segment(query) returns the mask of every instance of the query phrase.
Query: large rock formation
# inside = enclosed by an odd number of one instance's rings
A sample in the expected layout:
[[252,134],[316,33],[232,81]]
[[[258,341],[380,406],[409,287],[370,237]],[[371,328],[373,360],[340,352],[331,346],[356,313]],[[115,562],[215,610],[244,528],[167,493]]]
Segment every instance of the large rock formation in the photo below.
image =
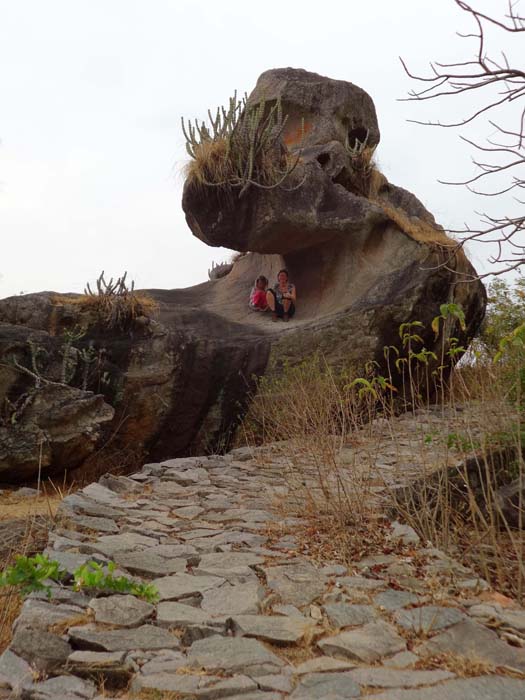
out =
[[[280,99],[287,121],[282,140],[291,153],[300,149],[298,165],[281,188],[264,189],[252,186],[243,197],[186,181],[182,203],[191,231],[208,244],[244,251],[227,275],[189,289],[148,292],[160,304],[156,320],[141,317],[118,329],[85,323],[78,306],[48,292],[0,301],[0,395],[4,408],[0,439],[9,448],[0,450],[0,480],[24,479],[38,469],[61,471],[111,457],[116,464],[135,452],[140,459],[146,453],[155,459],[224,448],[244,409],[254,378],[286,358],[294,363],[320,350],[331,363],[362,366],[370,358],[382,363],[384,346],[400,344],[398,325],[412,319],[424,323],[421,333],[429,351],[441,347],[430,327],[443,302],[460,303],[466,315],[467,328],[449,322],[446,332],[467,343],[483,317],[486,296],[480,281],[464,283],[475,272],[462,253],[451,255],[450,240],[415,196],[393,185],[374,170],[365,184],[357,179],[350,149],[361,141],[373,149],[380,139],[373,101],[361,88],[300,70],[284,69],[263,73],[247,104]],[[250,288],[259,273],[273,279],[285,265],[298,289],[298,312],[293,322],[272,324],[267,315],[252,313],[246,304]],[[76,326],[83,326],[83,335],[72,343],[66,339]],[[63,388],[64,354],[67,358],[70,392]],[[62,409],[53,408],[55,391]],[[61,430],[49,422],[54,415]],[[39,406],[47,419],[36,414]]]

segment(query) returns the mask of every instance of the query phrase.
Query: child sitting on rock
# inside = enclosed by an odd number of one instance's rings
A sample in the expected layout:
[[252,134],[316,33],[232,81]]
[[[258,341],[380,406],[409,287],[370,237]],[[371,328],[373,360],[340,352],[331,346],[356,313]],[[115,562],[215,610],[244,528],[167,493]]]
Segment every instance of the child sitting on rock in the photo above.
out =
[[262,275],[256,279],[255,284],[250,293],[249,305],[252,310],[259,311],[265,311],[269,308],[267,302],[267,295],[268,279]]

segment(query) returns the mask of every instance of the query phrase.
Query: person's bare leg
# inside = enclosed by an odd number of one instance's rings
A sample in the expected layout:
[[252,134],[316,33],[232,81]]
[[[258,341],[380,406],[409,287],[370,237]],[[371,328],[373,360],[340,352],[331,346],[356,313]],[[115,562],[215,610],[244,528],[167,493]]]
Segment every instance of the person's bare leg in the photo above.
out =
[[274,295],[272,292],[268,291],[266,296],[267,300],[268,307],[270,310],[272,314],[272,321],[276,321],[277,319],[277,315],[275,310],[276,308],[276,300]]
[[284,313],[283,320],[288,322],[289,318],[289,317],[288,313],[291,305],[291,300],[289,299],[283,299],[283,305]]

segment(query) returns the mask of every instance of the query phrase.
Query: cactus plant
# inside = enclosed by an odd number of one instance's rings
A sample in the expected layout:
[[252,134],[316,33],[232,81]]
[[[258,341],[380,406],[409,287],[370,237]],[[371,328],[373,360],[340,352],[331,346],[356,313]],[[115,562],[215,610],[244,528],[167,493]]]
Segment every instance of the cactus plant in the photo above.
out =
[[201,184],[226,188],[238,188],[240,198],[252,186],[269,189],[281,186],[289,175],[295,170],[300,158],[300,148],[291,160],[281,139],[288,117],[283,112],[280,98],[271,104],[264,99],[253,105],[248,105],[247,96],[239,101],[235,92],[230,99],[228,109],[218,107],[215,116],[208,110],[209,126],[202,122],[188,120],[187,126],[182,118],[182,128],[186,141],[186,150],[192,159],[188,172],[189,177],[194,178]]

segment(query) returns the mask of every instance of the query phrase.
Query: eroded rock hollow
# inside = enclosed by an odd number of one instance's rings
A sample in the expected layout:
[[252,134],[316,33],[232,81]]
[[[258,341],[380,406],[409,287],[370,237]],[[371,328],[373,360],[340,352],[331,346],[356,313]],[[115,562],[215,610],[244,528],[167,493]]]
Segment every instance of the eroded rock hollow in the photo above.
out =
[[[224,246],[247,254],[239,257],[228,274],[188,289],[147,290],[160,306],[155,319],[139,318],[124,328],[108,330],[100,324],[83,324],[79,306],[51,293],[25,295],[0,301],[0,398],[4,407],[0,427],[0,481],[19,481],[33,477],[40,467],[48,473],[89,467],[97,459],[124,461],[149,455],[152,460],[225,448],[246,406],[255,378],[285,359],[298,362],[318,351],[332,364],[361,366],[370,359],[382,363],[384,346],[400,346],[399,325],[416,319],[425,325],[421,332],[426,349],[437,350],[443,341],[430,329],[442,303],[460,304],[465,314],[466,328],[454,320],[445,330],[466,345],[483,318],[486,296],[480,281],[464,281],[476,274],[461,250],[451,255],[451,241],[414,194],[392,184],[373,167],[356,173],[355,154],[363,143],[371,154],[381,139],[374,106],[367,92],[354,85],[292,68],[263,72],[248,100],[247,109],[264,99],[269,106],[279,100],[287,118],[281,146],[299,162],[282,186],[265,189],[253,185],[240,198],[234,188],[226,197],[220,188],[200,185],[190,178],[184,186],[183,207],[191,232],[210,246]],[[289,323],[271,323],[267,314],[256,314],[248,308],[248,295],[256,275],[265,274],[273,283],[280,268],[286,267],[298,291],[297,316]],[[79,339],[71,341],[74,327],[85,329]],[[69,386],[63,386],[65,369]]]

